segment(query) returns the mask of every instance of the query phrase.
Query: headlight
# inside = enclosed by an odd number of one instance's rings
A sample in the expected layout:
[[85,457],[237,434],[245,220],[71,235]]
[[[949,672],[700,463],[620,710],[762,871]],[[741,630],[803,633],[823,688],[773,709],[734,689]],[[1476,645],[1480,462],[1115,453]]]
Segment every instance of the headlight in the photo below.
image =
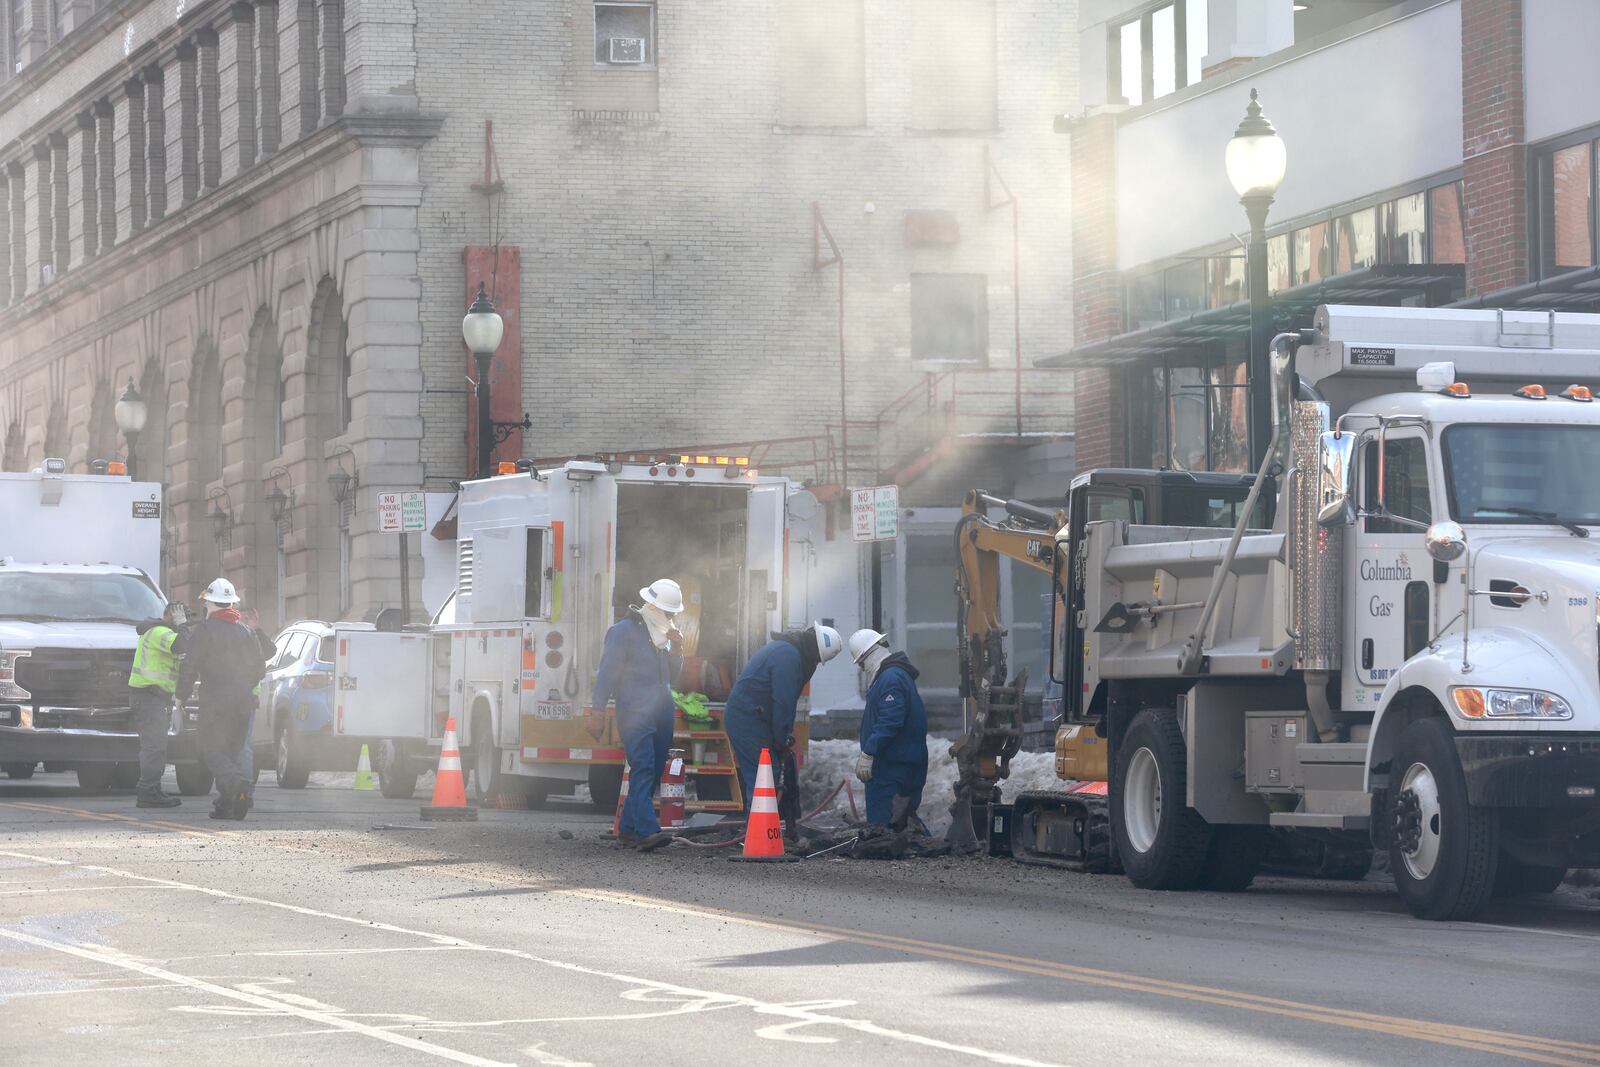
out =
[[1470,719],[1532,719],[1563,720],[1572,719],[1572,709],[1564,699],[1554,694],[1537,690],[1491,688],[1457,687],[1452,690],[1452,697],[1461,715]]
[[31,699],[31,693],[17,684],[15,674],[17,662],[31,655],[29,651],[0,651],[0,701],[15,702],[23,702]]

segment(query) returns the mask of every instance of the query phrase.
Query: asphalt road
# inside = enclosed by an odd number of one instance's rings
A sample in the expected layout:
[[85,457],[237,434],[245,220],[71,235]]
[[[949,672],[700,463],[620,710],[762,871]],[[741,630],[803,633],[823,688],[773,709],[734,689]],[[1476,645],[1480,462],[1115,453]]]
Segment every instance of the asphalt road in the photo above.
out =
[[455,1064],[1495,1064],[1517,1062],[1600,1066],[1600,902],[1570,887],[1545,900],[1515,902],[1478,925],[1413,921],[1382,881],[1343,884],[1267,879],[1243,895],[1140,893],[1120,878],[1073,875],[990,860],[854,861],[758,867],[727,863],[724,853],[678,846],[651,856],[614,851],[601,838],[610,821],[581,811],[485,812],[478,824],[422,825],[413,804],[334,786],[279,792],[265,775],[249,822],[211,823],[199,798],[169,812],[135,810],[131,796],[83,797],[63,774],[0,784],[0,1062],[8,1065]]

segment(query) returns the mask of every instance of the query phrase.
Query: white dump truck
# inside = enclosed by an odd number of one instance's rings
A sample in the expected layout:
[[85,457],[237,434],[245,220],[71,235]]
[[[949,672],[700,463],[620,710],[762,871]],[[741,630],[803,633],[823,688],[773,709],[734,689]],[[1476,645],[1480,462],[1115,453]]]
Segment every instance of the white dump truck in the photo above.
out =
[[[129,676],[140,622],[161,617],[166,602],[157,582],[161,558],[162,496],[159,484],[132,481],[113,466],[109,474],[67,474],[62,459],[47,459],[35,472],[0,474],[0,765],[11,778],[29,778],[41,763],[49,770],[74,770],[85,790],[134,785],[138,774],[138,739],[130,721]],[[184,791],[205,791],[210,782],[194,759],[192,731],[175,721],[169,755],[178,765]]]
[[586,782],[595,805],[609,811],[621,786],[624,757],[613,716],[590,706],[605,631],[639,601],[638,590],[657,578],[674,577],[684,588],[687,608],[679,620],[684,654],[675,689],[705,695],[708,718],[679,717],[679,740],[690,759],[691,808],[740,811],[732,753],[720,728],[720,702],[742,665],[786,616],[786,479],[759,475],[742,456],[671,456],[648,462],[574,460],[546,470],[525,469],[463,484],[457,518],[457,589],[432,626],[391,632],[335,627],[334,735],[377,740],[377,770],[386,796],[411,796],[419,774],[434,768],[447,717],[455,716],[474,793],[480,801],[515,790],[536,799],[567,793]]
[[1133,883],[1146,888],[1242,887],[1254,873],[1267,827],[1284,827],[1387,849],[1397,889],[1413,914],[1432,919],[1472,918],[1497,894],[1554,889],[1569,868],[1600,866],[1600,536],[1600,408],[1586,384],[1600,379],[1600,315],[1329,306],[1318,310],[1313,330],[1273,342],[1275,430],[1253,492],[1279,495],[1273,530],[1192,528],[1091,521],[1071,551],[1083,607],[1067,631],[1082,640],[1082,695],[1110,742],[1112,828],[1121,862]]

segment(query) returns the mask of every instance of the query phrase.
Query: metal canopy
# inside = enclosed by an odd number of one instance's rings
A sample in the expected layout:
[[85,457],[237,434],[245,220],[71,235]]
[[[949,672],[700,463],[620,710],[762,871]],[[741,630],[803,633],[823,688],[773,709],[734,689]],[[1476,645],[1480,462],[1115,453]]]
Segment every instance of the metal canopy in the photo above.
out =
[[[1273,296],[1272,309],[1275,329],[1308,327],[1316,308],[1325,304],[1362,304],[1392,306],[1415,300],[1426,306],[1437,306],[1464,284],[1465,268],[1459,265],[1386,265],[1374,266],[1323,281],[1279,291]],[[1099,341],[1077,346],[1065,354],[1037,359],[1035,366],[1083,368],[1117,366],[1145,359],[1161,357],[1235,339],[1248,341],[1250,329],[1249,301],[1240,301]]]
[[1454,308],[1535,308],[1545,310],[1590,312],[1600,312],[1600,268],[1589,267],[1563,273],[1547,279],[1456,302],[1447,306]]

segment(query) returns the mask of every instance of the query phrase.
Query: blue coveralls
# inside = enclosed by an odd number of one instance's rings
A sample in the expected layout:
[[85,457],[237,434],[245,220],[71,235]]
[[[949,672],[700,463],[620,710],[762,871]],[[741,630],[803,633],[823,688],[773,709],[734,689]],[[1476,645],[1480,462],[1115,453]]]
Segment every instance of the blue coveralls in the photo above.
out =
[[646,623],[635,615],[614,624],[607,632],[598,671],[593,706],[599,712],[615,697],[617,722],[629,767],[629,790],[620,819],[619,834],[644,837],[662,830],[652,802],[674,733],[674,702],[670,691],[671,666],[669,653],[652,645]]
[[724,726],[735,754],[746,812],[750,809],[762,748],[773,751],[775,783],[780,769],[776,751],[793,736],[797,702],[808,677],[802,654],[797,644],[783,639],[774,639],[757,651],[736,681],[725,705]]
[[894,797],[909,797],[908,814],[915,814],[920,804],[928,767],[926,711],[914,681],[919,672],[902,653],[895,653],[880,668],[869,689],[861,727],[861,751],[874,757],[871,779],[865,785],[867,822],[886,826],[892,823]]

